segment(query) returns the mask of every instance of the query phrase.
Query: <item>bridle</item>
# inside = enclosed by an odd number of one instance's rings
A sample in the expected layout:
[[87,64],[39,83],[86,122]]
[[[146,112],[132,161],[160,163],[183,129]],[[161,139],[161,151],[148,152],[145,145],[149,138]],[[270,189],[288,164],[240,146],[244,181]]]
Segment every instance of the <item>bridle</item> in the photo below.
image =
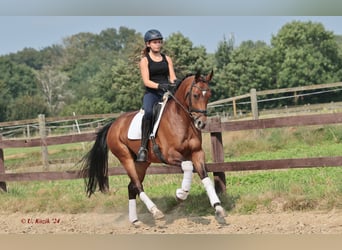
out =
[[[201,80],[196,82],[195,79],[192,82],[190,89],[190,91],[186,94],[186,98],[188,98],[189,104],[188,110],[170,91],[169,94],[174,100],[189,116],[193,121],[194,122],[195,122],[202,116],[207,116],[207,109],[204,110],[200,109],[196,109],[192,107],[192,92],[193,88],[195,88],[199,89],[202,93],[204,96],[208,90],[209,92],[210,90],[209,88],[203,89],[196,85],[198,82],[208,83],[208,81],[201,79]],[[192,114],[195,113],[199,115],[195,116]]]
[[[198,109],[194,109],[192,106],[192,89],[195,88],[199,89],[202,93],[203,97],[205,95],[207,91],[211,91],[210,90],[209,88],[203,89],[196,85],[199,82],[195,82],[195,80],[191,83],[190,91],[187,95],[189,96],[189,106],[188,113],[189,113],[191,117],[192,115],[190,114],[195,113],[199,113],[205,115],[203,116],[207,116],[207,109],[203,110]],[[207,83],[207,81],[201,80],[201,82]]]

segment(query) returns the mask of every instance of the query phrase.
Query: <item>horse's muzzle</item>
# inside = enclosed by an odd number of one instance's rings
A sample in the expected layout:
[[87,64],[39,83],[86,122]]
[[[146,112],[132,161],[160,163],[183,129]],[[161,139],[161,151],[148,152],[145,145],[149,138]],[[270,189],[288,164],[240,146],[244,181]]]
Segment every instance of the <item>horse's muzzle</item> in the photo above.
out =
[[[195,126],[198,130],[202,130],[206,126],[207,118],[207,110],[194,109],[190,109],[192,110],[189,110],[190,116],[193,120]],[[197,115],[196,117],[194,114],[194,112]]]
[[194,122],[195,127],[200,130],[204,129],[206,125],[206,119],[205,121],[200,119],[196,119]]

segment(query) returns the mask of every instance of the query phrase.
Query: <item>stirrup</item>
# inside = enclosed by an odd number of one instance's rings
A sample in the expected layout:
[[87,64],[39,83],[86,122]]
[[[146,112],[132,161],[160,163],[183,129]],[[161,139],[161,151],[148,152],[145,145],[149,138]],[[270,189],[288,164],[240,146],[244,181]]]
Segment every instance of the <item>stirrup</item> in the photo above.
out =
[[138,152],[136,162],[146,162],[147,160],[147,156],[148,152],[146,148],[142,147],[141,146]]

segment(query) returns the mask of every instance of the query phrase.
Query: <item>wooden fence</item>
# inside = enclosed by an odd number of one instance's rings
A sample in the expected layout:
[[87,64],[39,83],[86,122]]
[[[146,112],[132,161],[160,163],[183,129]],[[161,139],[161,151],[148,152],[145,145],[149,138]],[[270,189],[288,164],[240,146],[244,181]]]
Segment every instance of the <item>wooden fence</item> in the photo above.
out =
[[233,116],[237,118],[237,101],[248,98],[249,100],[250,98],[252,115],[254,119],[258,119],[259,112],[258,109],[258,96],[265,96],[269,95],[289,93],[293,93],[293,98],[298,97],[298,92],[302,92],[315,90],[326,89],[334,89],[342,87],[342,82],[338,82],[334,83],[318,84],[303,86],[289,88],[275,89],[258,91],[255,89],[251,89],[249,93],[243,95],[231,97],[229,98],[223,99],[209,103],[208,106],[212,108],[216,106],[225,105],[228,103],[232,103],[233,109]]
[[[334,124],[342,123],[342,113],[335,113],[331,114],[307,115],[252,120],[222,122],[219,117],[211,117],[207,126],[203,132],[210,133],[212,148],[212,163],[207,163],[206,166],[209,172],[213,172],[216,190],[222,193],[225,189],[225,172],[230,171],[261,170],[295,168],[322,167],[333,167],[342,166],[342,156],[330,157],[322,157],[272,160],[247,161],[231,162],[224,162],[224,154],[222,136],[222,132],[229,131],[275,128],[299,126]],[[45,147],[52,145],[91,141],[95,139],[95,132],[58,136],[51,136],[40,138],[35,138],[30,140],[24,139],[2,140],[0,136],[0,189],[7,191],[6,182],[13,181],[52,180],[64,180],[81,178],[79,171],[72,171],[54,172],[50,171],[21,173],[6,173],[3,150],[7,148],[24,147]],[[147,172],[149,174],[160,174],[183,173],[179,167],[168,165],[152,165]],[[108,173],[109,176],[126,174],[124,167],[110,167]]]

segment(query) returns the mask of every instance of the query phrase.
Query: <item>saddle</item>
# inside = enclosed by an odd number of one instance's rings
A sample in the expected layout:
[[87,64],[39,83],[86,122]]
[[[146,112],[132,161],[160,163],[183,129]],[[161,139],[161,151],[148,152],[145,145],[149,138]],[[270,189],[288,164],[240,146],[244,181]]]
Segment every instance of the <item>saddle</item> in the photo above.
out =
[[[153,108],[152,131],[150,137],[155,137],[156,134],[158,129],[159,125],[164,109],[165,106],[169,98],[169,94],[170,93],[166,92],[163,97],[163,101],[161,102],[156,103]],[[141,127],[142,119],[144,114],[144,110],[140,108],[140,110],[133,118],[128,130],[128,139],[133,140],[140,140],[142,136],[141,133]]]
[[[162,154],[158,145],[155,140],[155,138],[159,125],[165,106],[169,98],[169,94],[170,93],[166,92],[163,97],[163,102],[159,102],[155,104],[153,108],[152,131],[150,135],[150,139],[151,139],[153,144],[153,148],[152,148],[155,154],[163,163],[167,164],[167,162]],[[141,139],[142,135],[141,134],[141,127],[142,119],[144,114],[144,110],[141,109],[133,118],[128,130],[128,139],[133,140],[137,140]]]

